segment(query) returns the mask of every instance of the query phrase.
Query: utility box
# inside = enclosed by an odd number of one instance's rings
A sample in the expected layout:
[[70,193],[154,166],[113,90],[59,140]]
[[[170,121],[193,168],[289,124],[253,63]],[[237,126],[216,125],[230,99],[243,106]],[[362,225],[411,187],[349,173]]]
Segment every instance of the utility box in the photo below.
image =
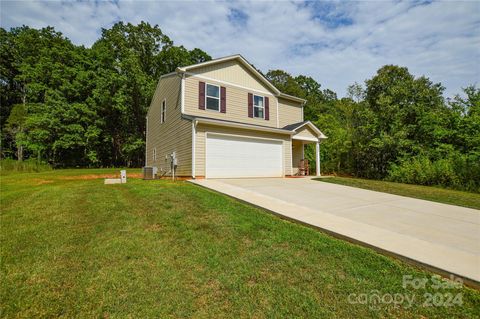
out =
[[174,168],[175,169],[178,164],[177,155],[176,157],[176,153],[175,151],[170,154],[172,168]]
[[126,170],[121,170],[120,172],[120,176],[121,182],[122,184],[127,182],[127,177]]

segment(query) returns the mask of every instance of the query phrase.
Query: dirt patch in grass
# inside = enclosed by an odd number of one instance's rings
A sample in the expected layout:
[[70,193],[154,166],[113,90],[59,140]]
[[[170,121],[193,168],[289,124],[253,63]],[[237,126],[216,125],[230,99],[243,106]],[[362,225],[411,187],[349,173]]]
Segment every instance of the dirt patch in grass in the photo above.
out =
[[163,225],[159,224],[150,224],[152,225],[148,225],[145,229],[146,231],[157,232],[161,231],[164,227]]
[[32,180],[33,184],[36,185],[40,185],[53,183],[53,180],[48,180],[36,178],[35,178],[33,179]]
[[[88,175],[68,176],[64,176],[60,177],[60,179],[67,180],[89,180],[107,178],[120,178],[120,174],[86,174]],[[141,173],[129,173],[131,174],[127,174],[127,179],[130,178],[135,178],[140,179],[138,178],[143,178],[143,174]]]

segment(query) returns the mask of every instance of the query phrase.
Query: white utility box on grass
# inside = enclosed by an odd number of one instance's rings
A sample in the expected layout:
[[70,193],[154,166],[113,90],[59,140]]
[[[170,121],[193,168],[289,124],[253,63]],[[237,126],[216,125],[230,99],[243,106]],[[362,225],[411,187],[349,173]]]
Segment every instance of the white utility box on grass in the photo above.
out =
[[109,179],[105,179],[104,182],[104,184],[108,185],[111,184],[123,184],[127,182],[127,179],[126,170],[121,170],[120,173],[120,178]]

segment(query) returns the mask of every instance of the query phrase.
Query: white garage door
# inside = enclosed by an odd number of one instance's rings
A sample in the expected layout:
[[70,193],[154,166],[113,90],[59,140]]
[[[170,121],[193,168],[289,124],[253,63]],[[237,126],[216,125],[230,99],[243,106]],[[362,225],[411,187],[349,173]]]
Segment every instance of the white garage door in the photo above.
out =
[[206,141],[206,178],[225,178],[248,177],[283,177],[283,145],[282,141],[238,137],[222,135],[208,134]]

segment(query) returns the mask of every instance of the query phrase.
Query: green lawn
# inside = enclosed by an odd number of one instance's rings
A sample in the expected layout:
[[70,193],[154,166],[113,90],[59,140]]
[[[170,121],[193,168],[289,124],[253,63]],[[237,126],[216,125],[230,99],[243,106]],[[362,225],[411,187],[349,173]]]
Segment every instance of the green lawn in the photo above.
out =
[[315,178],[315,180],[331,183],[355,187],[388,193],[433,201],[443,203],[479,209],[480,209],[480,194],[476,193],[467,192],[447,189],[436,187],[415,185],[399,183],[365,179],[345,177],[327,177],[325,178]]
[[[316,318],[473,318],[480,316],[480,292],[465,287],[435,290],[429,282],[424,289],[402,288],[402,277],[407,274],[417,278],[431,278],[431,274],[365,248],[339,240],[312,229],[281,219],[261,210],[185,182],[129,180],[126,185],[103,185],[103,179],[91,179],[95,173],[107,173],[109,170],[66,170],[31,174],[5,174],[1,176],[1,318],[73,317],[134,318],[172,317],[228,318],[278,318],[293,317]],[[460,293],[454,304],[435,305],[428,302],[428,293],[436,294],[445,300]],[[384,303],[354,303],[361,294],[384,296]],[[414,298],[411,308],[407,302],[394,307],[389,296]]]

